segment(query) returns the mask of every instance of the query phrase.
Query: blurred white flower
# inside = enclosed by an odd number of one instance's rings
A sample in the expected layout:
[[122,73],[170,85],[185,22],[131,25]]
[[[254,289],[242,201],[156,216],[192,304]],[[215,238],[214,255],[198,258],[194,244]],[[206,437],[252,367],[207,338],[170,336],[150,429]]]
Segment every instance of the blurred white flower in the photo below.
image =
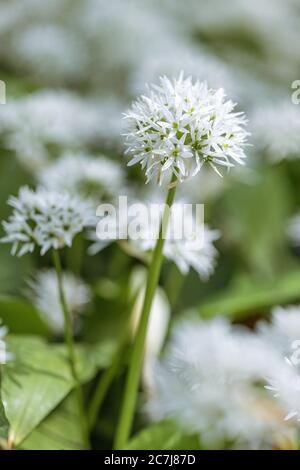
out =
[[[298,59],[297,45],[299,41],[299,10],[297,1],[291,0],[274,0],[271,10],[269,0],[255,0],[251,2],[244,0],[232,0],[229,4],[218,0],[213,0],[201,6],[198,0],[188,0],[184,2],[168,0],[163,5],[167,7],[169,13],[177,19],[178,27],[193,39],[196,35],[200,40],[204,38],[205,42],[216,47],[219,53],[233,65],[236,61],[240,68],[248,69],[248,73],[265,71],[270,74],[269,86],[275,82],[274,77],[280,77],[284,84],[296,74],[299,66]],[[279,33],[274,35],[274,30]]]
[[268,385],[265,388],[271,391],[280,405],[286,412],[285,419],[287,421],[295,419],[300,421],[300,379],[299,370],[293,364],[289,363],[285,368],[280,369],[276,372],[269,375]]
[[216,319],[209,322],[187,321],[176,328],[167,356],[157,369],[155,395],[148,405],[148,410],[155,419],[166,417],[175,419],[187,434],[199,434],[202,445],[212,449],[230,443],[240,448],[272,447],[286,426],[283,418],[284,412],[277,406],[277,402],[264,389],[265,378],[270,372],[281,368],[280,357],[273,348],[269,348],[260,338],[239,328],[233,328],[223,319]]
[[172,47],[172,52],[165,48],[161,48],[160,53],[149,56],[145,55],[134,70],[131,83],[133,95],[144,93],[145,83],[154,83],[158,76],[168,76],[177,77],[183,69],[188,76],[196,77],[201,81],[206,81],[215,89],[222,87],[228,91],[232,97],[238,95],[239,82],[235,78],[227,65],[204,49],[200,48],[199,46],[195,47],[191,42],[185,43],[180,42],[176,47]]
[[285,412],[285,419],[288,420],[295,418],[300,421],[300,370],[299,366],[300,362],[300,306],[289,306],[284,308],[278,306],[273,309],[270,322],[260,322],[258,326],[258,332],[262,339],[282,355],[282,362],[286,366],[272,370],[267,374],[268,382],[267,389],[271,390]]
[[[18,0],[2,0],[0,4],[0,31],[3,33],[11,33],[19,29],[24,25],[35,22],[52,19],[52,20],[60,18],[70,0],[53,0],[41,3],[40,0],[22,0],[22,3]],[[6,41],[6,48],[9,49],[9,45]]]
[[91,145],[98,140],[98,129],[101,124],[100,115],[103,117],[95,102],[83,99],[71,92],[45,90],[10,102],[0,108],[0,133],[3,137],[7,147],[14,150],[22,163],[35,171],[45,165],[53,152],[65,148],[76,149]]
[[147,181],[153,178],[160,184],[173,173],[180,182],[198,173],[203,164],[207,163],[219,174],[218,165],[229,168],[239,164],[243,164],[246,157],[243,149],[246,144],[247,133],[244,128],[246,121],[242,113],[236,113],[232,112],[235,106],[233,102],[225,100],[225,95],[223,90],[214,91],[208,88],[206,84],[198,81],[193,83],[191,78],[184,79],[182,73],[178,79],[172,82],[166,77],[160,78],[160,86],[153,86],[149,91],[149,96],[143,96],[134,103],[132,107],[125,116],[128,121],[127,142],[127,152],[132,156],[129,166],[139,162],[146,173]]
[[[187,274],[192,267],[199,275],[201,279],[207,280],[214,271],[218,252],[212,243],[220,237],[220,233],[216,230],[212,230],[201,222],[189,211],[183,213],[183,205],[180,203],[175,203],[171,209],[169,225],[167,231],[164,244],[163,253],[166,258],[174,262],[183,274]],[[139,237],[135,240],[130,239],[130,243],[137,247],[141,251],[153,250],[156,243],[156,237],[152,234],[159,228],[160,216],[159,210],[156,214],[152,214],[150,223],[140,227]],[[177,227],[176,222],[184,220],[184,227]],[[177,229],[182,229],[182,236],[178,236],[180,232],[176,233]]]
[[34,192],[26,186],[21,188],[17,197],[11,196],[7,203],[13,208],[13,212],[7,221],[3,221],[3,226],[6,236],[1,239],[1,243],[12,243],[12,253],[21,256],[28,252],[33,252],[35,247],[39,247],[42,256],[51,248],[58,249],[67,246],[71,246],[73,238],[87,226],[92,222],[92,213],[89,205],[77,197],[71,196],[66,193],[51,192],[41,188]]
[[77,83],[87,75],[87,70],[89,66],[86,44],[74,30],[54,24],[49,23],[29,26],[23,30],[15,32],[12,44],[12,48],[14,59],[17,63],[19,69],[29,71],[36,77],[48,83]]
[[[299,341],[298,347],[300,347],[300,306],[292,306],[282,307],[278,306],[272,309],[272,313],[270,322],[261,321],[258,325],[258,333],[275,348],[282,353],[283,356],[288,355],[288,356],[292,355],[295,341]],[[299,363],[300,361],[300,353],[299,355]]]
[[41,171],[38,176],[41,185],[49,190],[61,192],[65,190],[71,194],[78,195],[87,198],[91,198],[94,202],[98,203],[106,201],[113,201],[121,191],[124,183],[124,175],[122,169],[119,164],[101,155],[92,156],[84,153],[75,153],[67,152],[60,158]]
[[276,162],[288,158],[300,158],[300,107],[291,103],[290,98],[284,101],[265,105],[255,110],[251,119],[252,132],[255,140],[254,150],[258,151],[265,151],[271,162]]
[[142,58],[158,53],[162,46],[168,42],[174,46],[176,35],[172,33],[172,21],[170,16],[164,16],[147,1],[133,0],[126,2],[119,0],[108,2],[104,0],[84,0],[73,13],[73,17],[78,29],[90,42],[90,47],[94,48],[93,56],[98,65],[100,78],[104,74],[107,80],[113,80],[122,72],[122,81],[126,80],[126,72],[137,65]]
[[[29,282],[29,289],[28,296],[37,308],[42,318],[50,327],[55,334],[61,334],[64,330],[64,317],[59,296],[56,271],[52,269],[48,269],[36,273],[34,279]],[[91,300],[91,293],[89,288],[81,279],[77,278],[71,273],[67,272],[63,272],[62,279],[64,292],[68,308],[74,323],[77,315],[83,313],[85,308]]]

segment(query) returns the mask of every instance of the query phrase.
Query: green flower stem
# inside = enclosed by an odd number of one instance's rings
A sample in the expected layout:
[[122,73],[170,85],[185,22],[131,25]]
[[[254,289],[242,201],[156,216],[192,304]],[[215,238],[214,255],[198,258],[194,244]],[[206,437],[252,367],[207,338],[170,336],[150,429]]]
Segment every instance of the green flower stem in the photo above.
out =
[[94,394],[92,398],[88,413],[88,419],[89,429],[92,430],[95,425],[100,410],[107,393],[112,383],[114,378],[117,374],[120,366],[121,360],[121,353],[123,352],[123,348],[120,348],[115,355],[111,364],[103,373],[98,383]]
[[176,190],[176,177],[173,175],[167,196],[166,203],[160,226],[159,236],[155,247],[149,268],[146,288],[143,306],[140,320],[133,347],[125,389],[124,399],[122,403],[121,412],[115,438],[114,449],[122,449],[128,440],[131,430],[133,421],[142,366],[143,362],[144,348],[147,331],[148,322],[153,299],[158,282],[162,264],[163,254],[164,240],[169,220],[169,210],[173,204]]
[[74,345],[72,321],[65,297],[63,285],[62,271],[60,257],[57,250],[52,250],[53,257],[53,261],[57,276],[60,301],[64,317],[64,326],[65,342],[67,347],[71,372],[75,385],[75,392],[77,397],[79,413],[81,425],[83,441],[86,447],[89,448],[88,428],[84,410],[84,403],[82,389],[76,367],[75,347]]
[[[111,364],[103,373],[97,385],[94,393],[91,399],[88,414],[88,419],[90,431],[92,430],[96,423],[97,417],[99,416],[99,412],[109,389],[113,381],[126,361],[126,357],[128,356],[127,351],[131,342],[131,331],[132,315],[130,315],[128,319],[127,326],[124,328],[119,341],[119,344],[114,354]],[[135,296],[130,303],[129,310],[132,312],[137,296]]]

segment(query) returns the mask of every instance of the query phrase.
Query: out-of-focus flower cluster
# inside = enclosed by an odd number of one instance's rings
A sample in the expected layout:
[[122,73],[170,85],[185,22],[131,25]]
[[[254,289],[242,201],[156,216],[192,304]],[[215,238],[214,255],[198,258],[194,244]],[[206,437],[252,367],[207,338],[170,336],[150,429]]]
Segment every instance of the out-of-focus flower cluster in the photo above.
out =
[[153,394],[147,406],[148,413],[155,419],[167,417],[175,420],[187,434],[198,434],[202,445],[208,448],[233,446],[239,448],[270,448],[279,447],[289,441],[291,446],[295,446],[297,423],[300,401],[299,345],[300,311],[299,307],[281,308],[274,308],[270,322],[261,322],[255,332],[236,326],[232,326],[223,318],[207,321],[192,319],[181,322],[176,326],[170,346],[163,361],[157,365],[154,374],[155,384]]
[[[39,271],[29,283],[28,296],[37,308],[42,318],[50,327],[55,334],[61,335],[64,331],[64,318],[60,301],[56,272],[52,269]],[[75,324],[76,316],[84,311],[91,298],[90,288],[81,280],[75,277],[72,273],[64,272],[62,277],[63,287],[67,304]]]

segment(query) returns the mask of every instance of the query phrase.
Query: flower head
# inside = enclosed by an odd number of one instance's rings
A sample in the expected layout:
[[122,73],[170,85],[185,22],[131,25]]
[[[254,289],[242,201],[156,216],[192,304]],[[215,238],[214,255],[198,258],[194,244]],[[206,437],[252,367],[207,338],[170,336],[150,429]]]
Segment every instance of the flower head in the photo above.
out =
[[133,157],[128,164],[132,165],[139,162],[146,171],[147,181],[155,177],[160,184],[171,174],[175,175],[180,182],[198,173],[204,164],[208,164],[219,174],[218,166],[233,167],[237,163],[242,164],[245,157],[244,148],[246,144],[247,133],[244,128],[246,121],[242,113],[233,112],[235,105],[232,101],[226,101],[223,89],[216,91],[208,88],[206,84],[197,81],[193,84],[191,77],[184,79],[182,73],[177,80],[171,81],[166,77],[160,78],[160,86],[152,85],[148,96],[141,96],[124,117],[128,120],[127,143],[127,152]]
[[91,222],[92,218],[89,205],[76,197],[72,197],[67,193],[60,193],[48,191],[42,188],[34,191],[26,186],[21,188],[17,197],[11,196],[8,201],[8,204],[13,207],[13,212],[8,221],[2,222],[6,235],[1,241],[4,243],[13,243],[12,254],[17,254],[21,256],[28,252],[32,252],[36,246],[40,248],[42,256],[51,248],[58,249],[67,246],[71,246],[74,236],[80,232]]
[[[64,318],[60,301],[57,280],[57,276],[55,270],[50,269],[38,272],[33,280],[29,283],[30,289],[28,295],[38,309],[42,317],[51,328],[55,334],[61,334],[64,330]],[[91,297],[90,289],[82,280],[75,277],[72,273],[64,272],[62,278],[63,286],[67,304],[74,320],[76,315],[82,313],[84,309],[89,302]]]

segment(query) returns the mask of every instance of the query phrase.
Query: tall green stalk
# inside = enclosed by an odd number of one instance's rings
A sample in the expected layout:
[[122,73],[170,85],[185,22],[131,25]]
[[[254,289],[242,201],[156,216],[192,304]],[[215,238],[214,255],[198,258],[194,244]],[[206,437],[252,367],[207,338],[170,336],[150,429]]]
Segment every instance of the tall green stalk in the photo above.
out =
[[166,206],[164,210],[160,226],[159,235],[153,254],[149,268],[146,289],[142,311],[133,347],[125,388],[124,398],[122,404],[120,417],[116,433],[114,445],[114,449],[122,449],[126,443],[130,435],[136,406],[137,396],[143,361],[145,341],[147,332],[149,317],[154,296],[158,283],[160,274],[163,256],[163,250],[166,232],[169,220],[169,210],[173,204],[176,190],[176,178],[173,174],[166,200]]
[[83,394],[76,366],[75,348],[74,343],[72,322],[71,315],[68,308],[64,293],[62,271],[60,257],[57,250],[52,250],[53,257],[53,261],[57,276],[59,295],[61,305],[64,317],[64,330],[65,342],[67,347],[71,372],[75,385],[75,391],[78,403],[78,407],[80,419],[83,441],[86,447],[89,448],[88,426],[87,421],[85,416]]

